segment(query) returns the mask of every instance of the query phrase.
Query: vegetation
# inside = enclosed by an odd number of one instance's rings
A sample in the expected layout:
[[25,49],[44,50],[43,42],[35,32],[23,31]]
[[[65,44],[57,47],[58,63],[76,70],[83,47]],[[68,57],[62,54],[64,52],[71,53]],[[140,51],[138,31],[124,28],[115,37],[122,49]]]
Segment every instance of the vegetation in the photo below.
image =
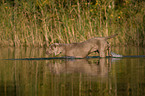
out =
[[1,0],[0,3],[0,46],[47,46],[50,44],[55,42],[64,43],[80,42],[85,40],[91,38],[98,36],[108,36],[117,33],[120,35],[116,38],[109,41],[114,45],[124,45],[145,46],[145,27],[144,29],[145,23],[145,0]]

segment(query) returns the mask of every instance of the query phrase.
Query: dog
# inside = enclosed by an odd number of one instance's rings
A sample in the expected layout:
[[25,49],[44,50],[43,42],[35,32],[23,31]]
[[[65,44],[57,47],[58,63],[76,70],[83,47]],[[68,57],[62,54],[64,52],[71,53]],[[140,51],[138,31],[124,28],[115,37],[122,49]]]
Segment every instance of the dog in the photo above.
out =
[[106,57],[106,53],[108,49],[108,55],[111,56],[111,49],[110,44],[106,41],[109,39],[113,38],[119,34],[116,34],[111,36],[105,37],[97,37],[90,39],[87,40],[83,42],[77,43],[66,44],[58,43],[51,44],[48,49],[47,51],[46,49],[46,53],[50,55],[50,54],[54,53],[55,55],[59,55],[60,53],[66,56],[69,56],[77,58],[84,58],[90,54],[90,53],[94,52],[98,52],[101,58],[102,57]]

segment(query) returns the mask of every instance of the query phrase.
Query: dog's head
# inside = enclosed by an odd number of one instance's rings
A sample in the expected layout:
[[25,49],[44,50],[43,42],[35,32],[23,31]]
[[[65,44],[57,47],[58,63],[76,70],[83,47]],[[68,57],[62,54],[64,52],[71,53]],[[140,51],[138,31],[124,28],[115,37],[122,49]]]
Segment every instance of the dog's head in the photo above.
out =
[[62,51],[60,47],[60,44],[58,43],[53,43],[55,44],[51,44],[46,52],[46,54],[50,54],[49,55],[54,53],[56,55],[60,54]]

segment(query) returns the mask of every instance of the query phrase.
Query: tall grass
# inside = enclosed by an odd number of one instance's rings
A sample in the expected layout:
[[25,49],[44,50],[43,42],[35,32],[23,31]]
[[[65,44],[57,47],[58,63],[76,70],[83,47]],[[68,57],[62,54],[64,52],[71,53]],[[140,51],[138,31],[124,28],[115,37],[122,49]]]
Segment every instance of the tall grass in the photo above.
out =
[[143,1],[138,3],[126,2],[124,8],[115,9],[113,0],[104,1],[100,2],[102,0],[96,0],[95,5],[91,2],[87,2],[83,0],[79,2],[74,0],[74,2],[65,0],[61,1],[62,0],[39,0],[23,1],[25,0],[19,1],[15,0],[12,5],[10,2],[1,2],[0,9],[0,46],[48,46],[49,44],[57,42],[62,43],[66,43],[79,42],[95,37],[108,36],[117,33],[120,35],[116,38],[109,41],[114,45],[128,45],[141,46],[145,46],[145,38],[144,40],[145,34],[144,24],[145,16],[145,2]]

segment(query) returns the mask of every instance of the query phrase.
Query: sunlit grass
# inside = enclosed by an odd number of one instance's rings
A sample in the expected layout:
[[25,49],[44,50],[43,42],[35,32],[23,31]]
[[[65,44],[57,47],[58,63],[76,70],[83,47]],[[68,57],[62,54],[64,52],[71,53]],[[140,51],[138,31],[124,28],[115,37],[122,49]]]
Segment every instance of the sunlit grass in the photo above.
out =
[[46,3],[46,5],[38,4],[31,4],[31,2],[25,2],[21,1],[19,2],[13,6],[8,3],[2,3],[0,9],[0,46],[48,46],[49,44],[57,42],[62,43],[66,43],[79,42],[95,37],[108,36],[117,33],[120,35],[118,37],[110,40],[113,46],[114,45],[125,45],[144,46],[145,44],[144,35],[145,37],[144,26],[144,11],[143,6],[144,2],[136,7],[140,11],[137,13],[133,11],[132,13],[133,8],[123,10],[108,9],[108,6],[104,4],[100,5],[98,1],[97,5],[92,5],[91,2],[89,6],[86,2],[82,7],[81,3],[77,2],[76,4],[69,5],[69,4],[65,6],[60,2]]

